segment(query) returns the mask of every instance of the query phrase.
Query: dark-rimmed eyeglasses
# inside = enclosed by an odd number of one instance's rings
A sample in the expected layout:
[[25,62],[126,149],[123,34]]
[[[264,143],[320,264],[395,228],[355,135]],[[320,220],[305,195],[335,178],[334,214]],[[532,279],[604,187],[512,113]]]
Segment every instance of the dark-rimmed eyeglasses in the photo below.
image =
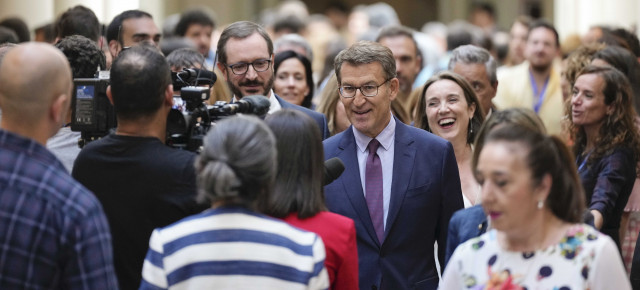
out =
[[242,75],[246,73],[247,73],[249,66],[251,65],[256,72],[262,72],[268,70],[270,66],[271,60],[267,59],[259,59],[250,63],[242,62],[237,63],[230,65],[227,66],[230,67],[232,71],[235,75]]
[[379,85],[364,85],[359,87],[349,86],[340,86],[339,90],[342,97],[347,98],[354,98],[358,90],[360,90],[361,94],[366,97],[372,97],[377,96],[379,87],[383,85],[393,78],[389,78]]

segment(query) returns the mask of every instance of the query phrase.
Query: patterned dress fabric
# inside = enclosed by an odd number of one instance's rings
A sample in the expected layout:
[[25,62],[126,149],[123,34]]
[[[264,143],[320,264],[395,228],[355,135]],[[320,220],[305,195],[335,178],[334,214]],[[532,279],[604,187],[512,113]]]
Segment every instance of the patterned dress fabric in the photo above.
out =
[[454,253],[446,268],[441,289],[557,289],[561,290],[582,289],[631,289],[623,267],[622,261],[615,245],[611,239],[585,224],[571,226],[559,243],[534,252],[515,252],[502,249],[497,240],[497,231],[494,229],[477,238],[472,239],[459,246]]

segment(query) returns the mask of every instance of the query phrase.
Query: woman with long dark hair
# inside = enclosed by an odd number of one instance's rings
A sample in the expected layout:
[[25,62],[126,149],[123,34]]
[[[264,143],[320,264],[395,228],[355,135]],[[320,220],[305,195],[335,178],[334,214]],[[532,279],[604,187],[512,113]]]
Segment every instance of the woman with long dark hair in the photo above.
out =
[[274,62],[274,80],[273,89],[276,94],[290,103],[308,108],[313,109],[312,100],[314,93],[314,86],[312,71],[312,66],[310,60],[305,56],[291,50],[287,50],[276,54]]
[[317,233],[323,240],[327,254],[325,265],[329,274],[330,289],[358,289],[358,262],[355,227],[352,219],[326,211],[323,189],[324,157],[322,141],[319,129],[315,122],[305,114],[298,111],[285,109],[277,112],[267,117],[266,121],[277,139],[278,157],[278,172],[276,177],[275,188],[267,198],[267,202],[260,206],[262,212],[281,219],[294,226]]

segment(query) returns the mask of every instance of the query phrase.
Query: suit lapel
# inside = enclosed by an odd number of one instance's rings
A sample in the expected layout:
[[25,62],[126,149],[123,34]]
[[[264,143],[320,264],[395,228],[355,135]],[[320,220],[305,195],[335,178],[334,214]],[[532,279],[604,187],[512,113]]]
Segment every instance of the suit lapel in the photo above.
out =
[[[342,182],[346,195],[356,212],[370,237],[370,240],[377,241],[377,236],[371,220],[362,187],[356,150],[358,150],[353,133],[353,129],[349,127],[342,138],[338,147],[341,151],[338,153],[338,157],[344,162],[346,170],[343,174]],[[378,245],[380,245],[378,240]]]
[[416,149],[413,145],[414,141],[407,127],[403,123],[396,119],[396,130],[395,134],[393,174],[392,178],[391,195],[385,232],[385,239],[394,223],[403,202],[413,170]]

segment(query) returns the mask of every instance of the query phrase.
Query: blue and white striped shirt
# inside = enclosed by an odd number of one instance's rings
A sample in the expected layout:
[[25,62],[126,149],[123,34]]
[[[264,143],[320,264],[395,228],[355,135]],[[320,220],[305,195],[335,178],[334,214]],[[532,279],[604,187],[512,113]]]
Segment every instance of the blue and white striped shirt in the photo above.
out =
[[223,207],[205,211],[200,214],[189,217],[167,227],[154,230],[150,240],[150,246],[143,268],[141,289],[327,289],[329,284],[327,272],[324,267],[325,252],[323,242],[316,234],[295,228],[281,221],[238,207]]

